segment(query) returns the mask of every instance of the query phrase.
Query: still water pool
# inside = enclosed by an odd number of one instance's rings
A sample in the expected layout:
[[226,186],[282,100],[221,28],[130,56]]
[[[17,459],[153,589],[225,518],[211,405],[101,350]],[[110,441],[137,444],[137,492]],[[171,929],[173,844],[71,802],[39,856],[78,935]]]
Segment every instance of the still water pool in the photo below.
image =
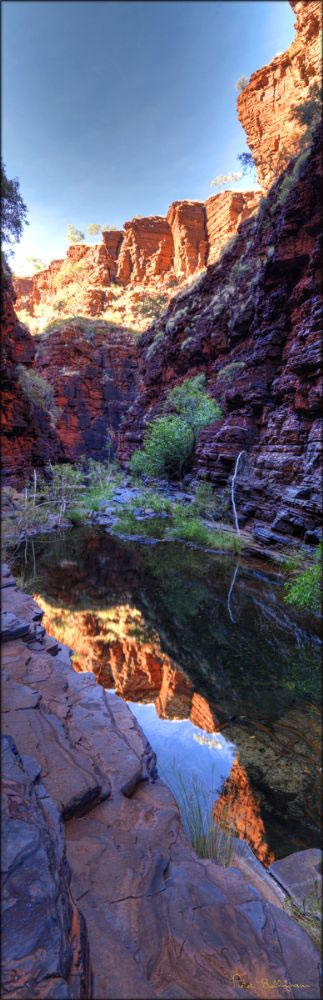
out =
[[127,700],[155,751],[161,776],[170,782],[175,791],[195,780],[207,796],[216,818],[229,811],[238,834],[246,839],[264,864],[294,851],[319,844],[320,762],[320,640],[318,619],[313,615],[290,609],[283,601],[282,580],[275,568],[258,560],[210,553],[177,543],[152,544],[119,540],[97,528],[76,528],[57,537],[40,535],[21,549],[10,564],[20,586],[32,594],[43,609],[46,630],[72,649],[75,670],[93,670],[98,682]]

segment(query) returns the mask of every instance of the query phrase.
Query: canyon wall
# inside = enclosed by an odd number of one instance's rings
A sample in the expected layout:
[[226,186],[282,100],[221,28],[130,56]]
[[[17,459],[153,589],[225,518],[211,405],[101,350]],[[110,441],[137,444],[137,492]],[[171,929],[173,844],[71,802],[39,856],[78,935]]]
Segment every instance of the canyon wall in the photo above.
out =
[[166,217],[156,216],[132,219],[124,224],[124,230],[103,230],[102,244],[92,246],[81,244],[70,246],[66,258],[52,261],[48,268],[36,273],[32,278],[14,278],[17,299],[16,308],[32,317],[45,318],[49,310],[57,316],[61,314],[98,316],[115,304],[115,293],[128,289],[135,303],[137,286],[141,287],[144,294],[151,289],[173,290],[169,294],[174,294],[174,287],[218,258],[227,241],[234,235],[240,222],[258,208],[260,192],[241,192],[226,191],[208,199],[206,203],[195,201],[177,201],[171,205]]
[[49,333],[33,338],[37,348],[37,369],[53,388],[58,415],[56,425],[56,432],[63,449],[65,460],[72,461],[84,454],[98,460],[114,453],[117,446],[119,427],[136,395],[137,349],[135,340],[128,330],[104,323],[78,320],[64,323]]
[[41,467],[49,461],[57,461],[63,457],[63,453],[52,418],[46,410],[32,399],[32,386],[29,398],[23,390],[20,379],[20,371],[35,373],[35,345],[32,337],[27,328],[17,320],[14,307],[15,297],[10,274],[4,262],[2,268],[2,301],[1,305],[2,351],[1,377],[2,381],[1,404],[1,424],[2,436],[1,459],[1,475],[8,481],[18,482],[21,477],[26,478],[31,474],[33,467]]
[[312,85],[321,83],[321,38],[322,6],[320,0],[289,0],[296,17],[296,38],[286,51],[276,56],[272,62],[253,73],[248,84],[239,96],[237,104],[239,119],[246,133],[247,142],[256,164],[259,182],[264,190],[268,191],[274,180],[286,165],[289,158],[296,154],[304,128],[293,115],[294,107],[308,100]]
[[[257,537],[274,540],[288,532],[310,540],[320,521],[320,470],[321,434],[320,411],[320,336],[321,290],[319,278],[321,215],[320,191],[322,179],[321,131],[318,127],[310,151],[296,168],[294,160],[272,188],[258,215],[243,222],[233,243],[194,285],[177,296],[164,316],[141,337],[140,380],[138,397],[123,426],[119,454],[124,461],[142,441],[145,422],[158,414],[167,390],[187,377],[202,373],[207,376],[207,387],[220,403],[223,417],[201,434],[194,469],[220,489],[229,483],[238,452],[243,449],[247,454],[246,473],[240,478],[239,503],[241,523],[254,522]],[[271,524],[271,531],[263,527],[264,522]]]

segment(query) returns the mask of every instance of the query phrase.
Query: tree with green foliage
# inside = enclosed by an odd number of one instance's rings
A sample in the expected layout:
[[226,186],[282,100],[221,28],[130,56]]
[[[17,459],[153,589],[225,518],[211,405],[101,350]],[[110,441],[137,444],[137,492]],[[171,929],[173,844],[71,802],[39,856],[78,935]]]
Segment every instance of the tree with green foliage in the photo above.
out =
[[158,318],[165,310],[168,303],[168,299],[167,295],[160,294],[158,295],[147,295],[138,309],[138,311],[142,316],[152,320]]
[[88,234],[91,236],[97,236],[102,230],[102,229],[101,225],[93,223],[88,226]]
[[5,166],[1,159],[1,199],[2,203],[1,220],[1,242],[7,245],[10,249],[6,252],[13,253],[10,247],[21,239],[24,225],[29,225],[27,218],[27,209],[20,192],[18,179],[16,178],[9,180],[6,175]]
[[242,167],[242,176],[245,176],[246,174],[253,173],[254,180],[256,180],[256,165],[251,152],[242,152],[244,153],[238,154],[237,159],[239,160]]
[[217,404],[205,390],[205,375],[186,380],[168,392],[163,407],[163,414],[149,422],[145,436],[143,449],[133,454],[130,464],[133,474],[156,476],[165,474],[171,477],[177,475],[181,480],[184,468],[192,460],[200,434],[203,429],[221,416],[221,412]]
[[85,235],[82,231],[78,230],[70,223],[67,227],[67,238],[68,242],[72,244],[76,244],[81,243],[85,241]]
[[44,262],[40,259],[34,257],[28,256],[27,261],[31,263],[33,267],[36,272],[46,269],[46,263]]

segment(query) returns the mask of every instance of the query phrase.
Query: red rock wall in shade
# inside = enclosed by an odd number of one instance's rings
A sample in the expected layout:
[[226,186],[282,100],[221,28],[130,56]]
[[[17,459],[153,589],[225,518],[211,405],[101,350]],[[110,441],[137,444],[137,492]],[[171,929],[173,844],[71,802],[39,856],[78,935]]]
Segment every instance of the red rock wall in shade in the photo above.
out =
[[[223,411],[223,418],[202,433],[197,451],[195,471],[219,488],[228,484],[239,452],[244,449],[249,455],[246,477],[240,479],[239,502],[241,522],[259,520],[258,535],[263,537],[261,523],[269,523],[277,535],[289,533],[301,538],[318,525],[320,518],[320,461],[321,439],[320,408],[320,337],[321,287],[319,270],[321,218],[320,194],[322,179],[321,132],[319,127],[306,161],[280,203],[280,192],[284,176],[274,185],[259,215],[242,223],[235,241],[224,254],[219,263],[211,266],[191,290],[179,294],[171,304],[166,314],[141,337],[139,393],[123,427],[119,454],[124,461],[142,441],[144,422],[157,414],[168,389],[185,378],[204,372],[209,390],[218,400]],[[290,178],[294,161],[284,174]]]
[[135,340],[128,331],[105,323],[90,326],[86,329],[75,322],[60,325],[59,329],[45,335],[33,338],[37,345],[37,367],[39,372],[54,387],[55,403],[60,411],[56,426],[58,437],[62,444],[67,461],[73,460],[85,453],[98,460],[108,455],[106,440],[109,434],[113,452],[116,448],[119,426],[135,396],[136,388],[137,348]]
[[238,97],[238,116],[246,134],[248,144],[255,160],[260,184],[266,192],[286,164],[286,160],[297,152],[299,140],[304,130],[293,116],[293,109],[308,99],[312,84],[321,82],[321,36],[322,6],[320,0],[289,0],[296,16],[296,38],[285,52],[276,56],[272,62],[253,73],[247,86]]
[[38,468],[50,460],[55,461],[62,457],[62,451],[56,432],[47,413],[42,409],[31,402],[23,395],[19,381],[19,365],[34,370],[35,360],[35,348],[33,340],[27,328],[17,320],[14,307],[15,296],[13,290],[10,275],[4,265],[2,272],[1,335],[2,352],[1,379],[2,386],[1,401],[1,474],[5,481],[18,483],[21,479],[30,475],[34,467]]

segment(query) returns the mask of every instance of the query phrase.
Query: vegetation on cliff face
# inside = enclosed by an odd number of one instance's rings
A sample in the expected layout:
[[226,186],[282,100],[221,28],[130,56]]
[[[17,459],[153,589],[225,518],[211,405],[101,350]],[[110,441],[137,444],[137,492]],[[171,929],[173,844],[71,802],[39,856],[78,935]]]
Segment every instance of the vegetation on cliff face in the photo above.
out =
[[166,474],[182,478],[184,469],[193,456],[200,434],[203,429],[221,416],[220,408],[205,390],[205,376],[201,375],[186,380],[168,392],[164,401],[162,415],[149,422],[144,441],[144,448],[134,453],[131,459],[131,470],[134,474],[155,476]]
[[23,365],[18,365],[17,369],[20,388],[23,395],[27,400],[35,406],[50,413],[51,421],[55,424],[58,414],[58,410],[54,402],[54,390],[52,385],[36,371]]

